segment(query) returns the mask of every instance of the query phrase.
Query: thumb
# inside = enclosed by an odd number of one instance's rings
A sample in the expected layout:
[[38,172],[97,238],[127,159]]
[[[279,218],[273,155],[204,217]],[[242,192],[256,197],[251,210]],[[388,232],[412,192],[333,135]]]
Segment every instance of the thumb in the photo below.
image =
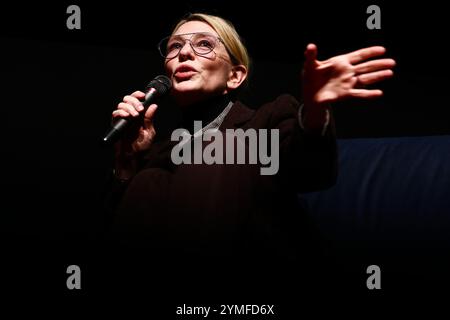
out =
[[156,109],[159,107],[155,104],[151,104],[146,111],[144,115],[144,126],[145,128],[149,128],[152,124],[154,115],[155,115]]
[[316,45],[312,43],[308,44],[304,53],[305,57],[305,64],[311,65],[315,66],[317,62],[316,63],[317,57],[317,52],[318,50]]

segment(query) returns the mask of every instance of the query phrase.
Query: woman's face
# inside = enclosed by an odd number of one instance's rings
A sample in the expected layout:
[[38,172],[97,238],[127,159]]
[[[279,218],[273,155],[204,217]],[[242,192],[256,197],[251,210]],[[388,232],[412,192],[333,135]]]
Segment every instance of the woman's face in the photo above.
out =
[[[174,33],[174,36],[180,35],[174,45],[176,48],[181,47],[179,54],[173,58],[165,60],[165,66],[167,74],[172,81],[172,94],[180,105],[186,105],[200,101],[212,96],[228,93],[230,89],[229,85],[233,88],[232,80],[234,76],[234,69],[229,56],[222,42],[216,40],[214,49],[209,53],[202,55],[196,54],[190,44],[189,39],[193,40],[195,36],[191,33],[208,33],[214,35],[213,39],[217,40],[218,35],[213,28],[204,22],[196,21],[190,21],[180,26]],[[208,42],[203,43],[197,43],[202,46],[206,46]]]

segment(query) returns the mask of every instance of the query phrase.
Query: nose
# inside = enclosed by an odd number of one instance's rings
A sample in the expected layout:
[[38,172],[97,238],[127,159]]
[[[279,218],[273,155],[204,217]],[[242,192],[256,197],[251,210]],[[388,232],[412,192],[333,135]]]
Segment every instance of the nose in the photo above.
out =
[[180,50],[179,55],[179,59],[185,60],[190,59],[192,59],[195,55],[195,54],[191,45],[189,41],[185,41],[184,45],[183,46]]

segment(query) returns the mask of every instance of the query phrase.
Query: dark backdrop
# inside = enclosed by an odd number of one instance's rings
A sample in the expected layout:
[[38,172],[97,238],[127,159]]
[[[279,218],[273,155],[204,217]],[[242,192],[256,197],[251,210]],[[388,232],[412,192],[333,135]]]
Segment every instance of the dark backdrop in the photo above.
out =
[[[367,30],[366,25],[366,9],[373,1],[327,3],[320,1],[309,3],[297,1],[253,2],[216,0],[212,1],[107,2],[65,1],[55,5],[41,1],[32,3],[16,2],[1,5],[0,22],[2,97],[1,146],[2,228],[4,239],[6,274],[14,288],[20,291],[48,287],[57,292],[65,288],[65,266],[75,263],[89,270],[94,244],[105,219],[101,210],[105,180],[109,173],[110,150],[99,148],[99,141],[109,125],[111,112],[124,95],[143,88],[155,76],[162,73],[162,61],[155,47],[159,39],[168,34],[176,21],[188,12],[203,11],[220,15],[231,20],[243,37],[253,61],[249,87],[242,99],[253,108],[285,92],[298,95],[304,47],[310,42],[318,44],[320,60],[371,45],[385,45],[388,57],[396,58],[395,77],[378,86],[386,91],[384,97],[373,101],[350,101],[337,104],[334,109],[338,138],[439,135],[450,134],[447,97],[448,91],[448,61],[446,12],[438,0],[419,4],[378,1],[381,11],[381,30]],[[81,7],[81,30],[67,30],[66,25],[66,7],[75,3]],[[177,117],[177,111],[168,107],[159,109],[158,120],[162,124]],[[31,270],[36,270],[34,286],[30,284],[27,274]]]

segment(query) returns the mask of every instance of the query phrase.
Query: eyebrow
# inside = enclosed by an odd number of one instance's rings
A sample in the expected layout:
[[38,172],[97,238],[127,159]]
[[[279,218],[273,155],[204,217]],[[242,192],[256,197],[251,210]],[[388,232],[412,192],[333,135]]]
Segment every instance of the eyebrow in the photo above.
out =
[[188,35],[199,34],[205,34],[212,35],[216,37],[220,38],[218,34],[215,34],[211,32],[205,32],[202,31],[198,32],[185,33],[179,34],[173,34],[169,37],[176,37]]

